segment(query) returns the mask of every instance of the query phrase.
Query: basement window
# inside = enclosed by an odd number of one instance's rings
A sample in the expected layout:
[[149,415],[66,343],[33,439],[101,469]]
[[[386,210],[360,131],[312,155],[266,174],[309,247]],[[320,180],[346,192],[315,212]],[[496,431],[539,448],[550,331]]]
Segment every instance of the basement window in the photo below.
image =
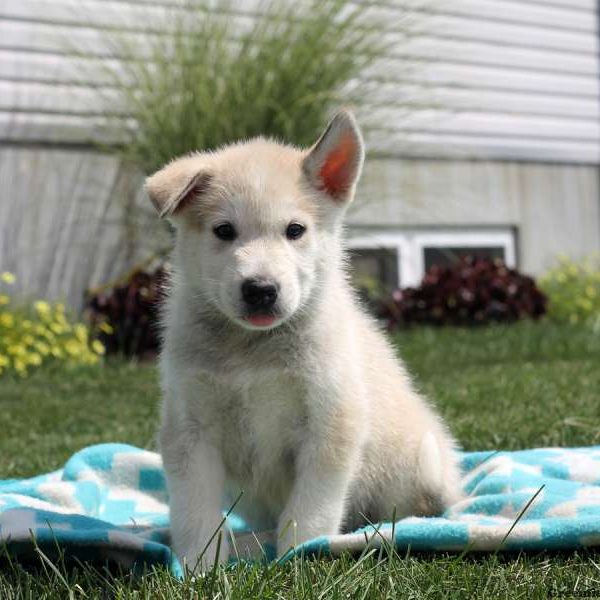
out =
[[385,230],[362,232],[357,228],[350,233],[348,241],[354,283],[360,287],[360,281],[377,280],[382,288],[387,291],[396,287],[411,287],[418,286],[426,271],[434,264],[445,266],[451,265],[467,254],[490,258],[500,258],[510,267],[516,267],[516,254],[515,233],[512,227],[488,229],[438,229],[432,230],[420,229],[395,231]]

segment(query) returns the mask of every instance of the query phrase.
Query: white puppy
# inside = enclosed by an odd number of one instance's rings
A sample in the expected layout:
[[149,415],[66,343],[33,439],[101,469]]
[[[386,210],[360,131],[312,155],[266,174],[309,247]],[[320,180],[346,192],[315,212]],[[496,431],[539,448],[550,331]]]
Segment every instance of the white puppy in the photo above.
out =
[[[351,113],[339,112],[316,143],[308,152],[260,138],[175,160],[147,180],[147,190],[160,215],[169,218],[176,227],[173,281],[164,316],[165,337],[160,366],[164,396],[160,442],[169,488],[173,545],[177,555],[191,567],[212,565],[217,543],[208,543],[220,523],[227,493],[245,492],[237,508],[252,526],[278,525],[278,553],[309,539],[353,529],[369,520],[375,522],[407,515],[436,515],[459,498],[459,478],[452,437],[424,399],[416,392],[390,344],[359,305],[347,280],[342,239],[342,217],[354,193],[364,158],[362,137]],[[221,560],[227,556],[226,540],[220,551]]]

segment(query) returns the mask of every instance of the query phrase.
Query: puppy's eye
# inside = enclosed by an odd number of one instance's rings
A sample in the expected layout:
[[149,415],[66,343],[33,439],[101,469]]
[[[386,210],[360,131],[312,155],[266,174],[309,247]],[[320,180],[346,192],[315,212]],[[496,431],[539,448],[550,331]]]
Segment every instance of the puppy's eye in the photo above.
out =
[[224,241],[233,241],[237,237],[237,233],[234,227],[231,223],[223,223],[213,228],[213,232],[216,237]]
[[295,240],[300,238],[305,233],[306,229],[304,226],[298,223],[291,223],[286,230],[286,237],[290,240]]

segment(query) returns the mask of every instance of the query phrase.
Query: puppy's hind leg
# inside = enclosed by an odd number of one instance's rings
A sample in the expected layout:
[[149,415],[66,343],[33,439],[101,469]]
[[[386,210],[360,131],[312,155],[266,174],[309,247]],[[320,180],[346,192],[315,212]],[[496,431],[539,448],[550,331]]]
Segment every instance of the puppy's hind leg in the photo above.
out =
[[416,510],[419,515],[428,516],[440,515],[449,506],[460,498],[458,476],[454,456],[449,454],[454,450],[444,448],[449,455],[444,461],[440,447],[440,443],[432,431],[427,431],[423,437],[420,446],[417,460],[416,497]]

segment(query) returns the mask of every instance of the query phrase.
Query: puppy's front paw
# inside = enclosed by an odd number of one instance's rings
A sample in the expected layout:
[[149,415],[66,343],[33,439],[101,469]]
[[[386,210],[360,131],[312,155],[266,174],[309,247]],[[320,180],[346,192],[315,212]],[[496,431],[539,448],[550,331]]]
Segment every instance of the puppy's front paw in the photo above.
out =
[[291,518],[286,520],[282,519],[277,534],[277,556],[282,557],[300,543],[298,536],[298,529],[297,522]]
[[183,567],[192,572],[198,574],[207,572],[215,566],[227,564],[229,557],[229,546],[228,533],[222,530],[209,545],[207,539],[202,542],[192,544],[187,547],[180,548],[175,544],[175,552]]
[[289,518],[286,519],[282,518],[278,529],[277,540],[277,554],[280,558],[285,555],[291,550],[311,540],[324,535],[331,535],[337,532],[333,527],[324,527],[316,523],[299,521]]

